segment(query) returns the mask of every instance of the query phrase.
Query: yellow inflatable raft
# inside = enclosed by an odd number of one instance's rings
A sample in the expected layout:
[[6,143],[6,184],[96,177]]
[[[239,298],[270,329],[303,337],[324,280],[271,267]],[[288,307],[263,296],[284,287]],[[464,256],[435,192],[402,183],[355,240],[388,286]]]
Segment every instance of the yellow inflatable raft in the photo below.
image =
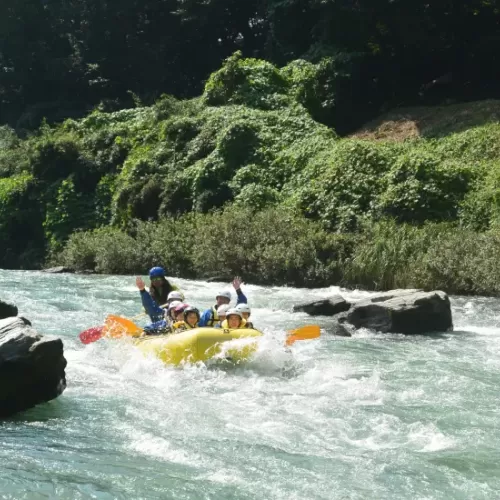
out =
[[[167,364],[179,365],[184,362],[190,362],[205,361],[218,355],[224,350],[224,357],[237,362],[248,359],[256,350],[258,344],[249,339],[259,337],[263,334],[255,329],[227,329],[205,328],[197,328],[182,333],[159,336],[144,337],[136,340],[134,344],[146,355],[154,355]],[[237,342],[225,349],[223,345],[227,341],[242,339],[241,343]]]

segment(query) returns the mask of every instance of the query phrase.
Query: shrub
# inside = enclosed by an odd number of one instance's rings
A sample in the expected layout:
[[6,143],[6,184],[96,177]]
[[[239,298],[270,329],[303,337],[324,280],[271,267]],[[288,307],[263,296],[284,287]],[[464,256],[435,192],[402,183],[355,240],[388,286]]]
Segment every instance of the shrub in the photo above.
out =
[[464,226],[479,231],[486,230],[492,227],[496,228],[500,227],[500,163],[496,162],[484,164],[481,170],[477,175],[473,186],[465,196],[460,208],[460,220]]
[[138,272],[161,262],[172,274],[187,277],[221,276],[221,269],[228,279],[237,274],[252,282],[268,284],[287,284],[295,285],[331,284],[333,279],[340,279],[342,264],[353,247],[349,239],[326,234],[320,226],[288,210],[276,209],[254,212],[247,208],[232,207],[225,210],[207,214],[187,214],[176,219],[164,219],[158,222],[137,222],[130,235],[118,229],[105,228],[89,232],[79,232],[72,235],[60,255],[59,262],[76,269],[93,269],[98,272],[124,274]]
[[79,149],[77,141],[72,137],[57,138],[53,137],[42,137],[36,144],[34,150],[34,155],[32,161],[32,170],[35,177],[43,181],[52,182],[66,177],[77,170],[80,164],[80,160]]
[[372,290],[386,290],[394,288],[421,287],[425,285],[414,278],[413,271],[427,251],[432,241],[440,230],[440,226],[427,226],[423,229],[406,224],[399,225],[393,220],[386,220],[370,225],[365,223],[363,232],[346,269],[345,277],[348,282]]
[[397,224],[393,221],[382,221],[366,229],[346,268],[345,281],[372,290],[385,290],[395,288],[422,288],[428,290],[440,289],[452,294],[467,294],[500,295],[500,274],[497,263],[500,256],[500,234],[495,232],[478,233],[474,231],[461,229],[450,224],[440,223],[428,223],[421,227],[417,227],[406,224]]
[[378,207],[384,216],[394,217],[400,222],[410,222],[421,223],[425,221],[456,220],[459,206],[468,190],[470,181],[473,174],[469,169],[458,163],[444,162],[438,160],[434,155],[426,154],[417,150],[402,155],[395,159],[390,170],[385,177],[386,187],[377,200]]
[[204,223],[200,225],[198,234],[199,240],[194,249],[193,259],[196,268],[201,275],[217,274],[221,268],[225,269],[228,276],[240,274],[250,281],[271,284],[281,284],[285,283],[298,286],[317,282],[319,277],[325,281],[328,277],[322,275],[324,268],[317,258],[315,245],[320,238],[320,233],[326,240],[326,235],[320,227],[286,209],[271,209],[255,212],[249,209],[241,209],[234,207],[205,216]]
[[244,104],[248,106],[263,109],[276,109],[287,102],[285,97],[289,89],[289,84],[277,68],[267,61],[254,59],[242,59],[242,54],[238,51],[227,59],[220,70],[212,73],[205,86],[204,99],[207,104],[213,106],[218,106],[230,104]]
[[77,232],[70,237],[60,255],[57,259],[65,265],[78,270],[94,270],[99,273],[108,274],[129,274],[141,272],[143,268],[141,252],[134,238],[116,228],[106,227],[87,232]]
[[164,218],[157,222],[145,222],[137,221],[135,226],[134,235],[143,268],[150,268],[161,263],[166,266],[168,274],[190,278],[196,277],[196,273],[193,263],[192,254],[198,239],[198,218],[192,214],[188,214],[179,218]]
[[13,268],[18,267],[32,269],[36,268],[43,259],[43,255],[45,250],[42,227],[42,208],[40,199],[37,197],[35,180],[31,174],[21,174],[5,178],[0,178],[0,262],[2,267]]
[[76,190],[73,178],[69,177],[49,191],[48,196],[49,200],[46,205],[46,212],[44,224],[45,234],[51,250],[57,250],[75,229],[87,229],[95,227],[96,221],[94,198]]
[[58,264],[66,266],[79,271],[89,270],[96,271],[97,242],[95,233],[91,231],[82,232],[78,231],[73,233],[66,242],[63,249],[60,253],[56,253],[50,256],[50,262],[53,264]]
[[341,141],[330,150],[313,158],[304,173],[299,176],[301,180],[297,190],[296,198],[300,207],[306,215],[321,220],[328,228],[343,232],[356,229],[363,217],[372,216],[376,208],[375,204],[376,198],[386,189],[383,175],[388,169],[391,158],[382,147],[365,142],[357,141]]
[[431,242],[419,265],[414,272],[417,282],[423,283],[426,289],[443,289],[452,294],[500,295],[500,273],[498,263],[500,256],[500,233],[494,231],[482,233],[454,228],[446,231],[440,231]]

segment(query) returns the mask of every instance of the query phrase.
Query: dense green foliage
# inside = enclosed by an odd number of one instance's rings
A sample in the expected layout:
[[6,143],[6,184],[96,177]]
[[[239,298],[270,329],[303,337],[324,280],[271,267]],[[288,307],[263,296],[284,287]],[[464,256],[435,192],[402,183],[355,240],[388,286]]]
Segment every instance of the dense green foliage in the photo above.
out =
[[[220,275],[220,268],[254,282],[305,285],[341,283],[373,288],[397,286],[439,287],[462,293],[499,293],[493,264],[498,236],[500,180],[500,123],[489,123],[454,133],[449,130],[402,142],[339,138],[336,133],[313,117],[322,112],[324,86],[319,85],[326,62],[295,61],[281,68],[263,60],[245,59],[237,51],[207,80],[202,97],[185,100],[163,95],[154,105],[105,112],[100,106],[84,118],[51,126],[44,122],[37,132],[22,140],[10,127],[0,127],[0,266],[32,268],[42,265],[46,258],[75,267],[113,273],[136,272],[161,261],[174,274],[193,277]],[[454,246],[460,258],[452,256]]]
[[[465,2],[422,2],[418,0],[266,0],[90,0],[1,0],[0,5],[0,122],[32,130],[46,116],[50,121],[79,116],[101,102],[108,110],[117,110],[139,101],[149,104],[162,93],[191,98],[200,93],[204,82],[223,60],[240,49],[245,57],[257,57],[281,66],[300,59],[319,64],[315,70],[303,66],[290,70],[303,74],[308,84],[296,93],[315,119],[333,126],[339,133],[357,126],[384,106],[404,103],[429,102],[451,97],[461,99],[497,96],[499,88],[499,2],[488,0],[469,0]],[[214,87],[213,99],[225,99]],[[275,74],[277,90],[283,84]],[[274,70],[268,66],[270,78]]]

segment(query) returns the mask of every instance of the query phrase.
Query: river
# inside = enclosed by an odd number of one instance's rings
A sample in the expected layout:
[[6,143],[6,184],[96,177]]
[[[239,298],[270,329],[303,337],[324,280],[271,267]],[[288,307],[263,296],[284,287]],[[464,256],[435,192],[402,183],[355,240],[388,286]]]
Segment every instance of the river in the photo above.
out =
[[[455,333],[408,337],[361,332],[352,338],[333,338],[324,333],[319,340],[297,342],[290,353],[283,348],[284,330],[312,322],[305,314],[290,314],[291,304],[332,294],[339,288],[316,290],[243,286],[253,308],[253,323],[267,333],[253,359],[240,367],[193,365],[175,369],[147,359],[126,342],[104,340],[84,347],[77,338],[79,331],[102,323],[107,314],[116,313],[131,317],[141,312],[140,301],[133,277],[53,275],[38,272],[0,271],[0,298],[15,303],[39,332],[62,337],[67,361],[67,389],[60,398],[0,423],[0,499],[9,499],[251,499],[491,499],[500,496],[500,407],[497,400],[500,383],[500,303],[499,299],[452,297]],[[183,290],[190,303],[208,308],[221,284],[174,280]],[[347,299],[356,300],[368,294],[342,290]],[[315,322],[328,329],[327,318]]]

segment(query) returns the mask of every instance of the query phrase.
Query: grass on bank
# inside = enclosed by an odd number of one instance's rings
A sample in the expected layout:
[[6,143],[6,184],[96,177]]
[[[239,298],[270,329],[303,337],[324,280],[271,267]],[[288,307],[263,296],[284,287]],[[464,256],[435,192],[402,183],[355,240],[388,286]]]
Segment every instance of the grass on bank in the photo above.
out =
[[195,278],[219,277],[224,279],[240,273],[250,283],[271,285],[310,286],[328,286],[335,284],[372,290],[403,288],[441,289],[453,294],[500,295],[500,231],[479,233],[444,223],[428,223],[419,227],[388,220],[365,226],[362,232],[342,234],[327,232],[321,225],[285,209],[268,209],[257,212],[230,206],[225,210],[209,214],[188,214],[176,219],[165,219],[157,223],[138,222],[130,234],[115,228],[106,228],[73,234],[62,253],[56,257],[55,262],[79,270],[93,270],[100,273],[119,274],[144,273],[146,269],[159,263],[165,265],[171,275]]

